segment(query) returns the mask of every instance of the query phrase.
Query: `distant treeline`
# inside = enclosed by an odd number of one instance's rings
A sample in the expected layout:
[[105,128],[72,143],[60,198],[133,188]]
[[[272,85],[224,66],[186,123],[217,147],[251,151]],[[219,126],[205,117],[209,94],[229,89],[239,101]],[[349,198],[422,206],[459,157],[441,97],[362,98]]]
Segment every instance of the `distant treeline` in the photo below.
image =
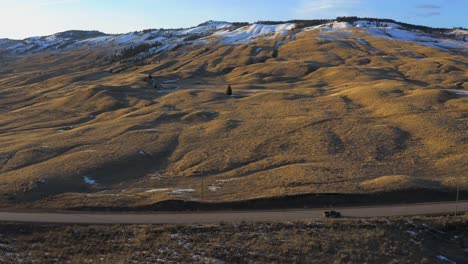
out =
[[[59,38],[72,38],[76,40],[92,38],[103,36],[104,36],[108,35],[104,33],[99,31],[93,30],[94,31],[76,30],[71,30],[67,31],[61,32],[54,34],[54,35]],[[44,36],[40,39],[45,39],[49,36]]]
[[112,55],[112,60],[114,61],[118,61],[128,59],[133,57],[141,53],[149,51],[151,48],[160,46],[163,44],[159,42],[154,42],[156,43],[149,44],[145,43],[135,46],[128,47],[121,50],[120,53]]
[[442,32],[451,30],[452,29],[444,28],[435,28],[426,26],[418,25],[411,24],[402,22],[396,21],[392,19],[382,19],[378,18],[362,17],[350,16],[352,17],[338,17],[337,16],[336,21],[341,22],[356,23],[355,22],[362,20],[373,22],[381,24],[388,23],[392,23],[397,24],[405,28],[406,29],[414,30],[418,30],[423,32],[430,33]]
[[316,19],[312,20],[299,20],[279,21],[260,21],[254,22],[258,24],[273,25],[288,23],[294,23],[296,24],[298,28],[306,27],[315,26],[323,24],[328,23],[335,21],[336,20],[330,19]]
[[[383,25],[386,23],[392,23],[397,24],[407,29],[412,30],[417,30],[428,33],[437,33],[453,30],[448,28],[435,28],[426,26],[410,24],[393,20],[391,19],[387,19],[364,17],[351,16],[347,17],[338,17],[335,19],[324,19],[302,20],[276,21],[260,21],[254,22],[258,24],[274,25],[288,23],[295,23],[298,28],[302,28],[306,27],[315,26],[335,21],[342,22],[346,22],[351,24],[361,20],[369,21],[374,22],[378,25]],[[456,29],[466,29],[462,27],[457,27],[453,29]]]

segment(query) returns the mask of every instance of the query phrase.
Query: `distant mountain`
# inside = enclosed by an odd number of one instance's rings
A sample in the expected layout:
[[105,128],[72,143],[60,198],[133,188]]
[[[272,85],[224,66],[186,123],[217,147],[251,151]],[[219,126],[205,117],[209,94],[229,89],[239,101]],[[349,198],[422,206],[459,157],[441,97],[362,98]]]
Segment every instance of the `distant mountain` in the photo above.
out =
[[209,21],[188,29],[152,29],[129,33],[112,35],[97,31],[87,31],[73,30],[57,33],[49,36],[33,37],[21,40],[0,39],[0,53],[7,53],[17,55],[28,54],[40,52],[57,52],[79,48],[106,47],[112,50],[122,50],[145,44],[144,52],[151,54],[161,52],[185,45],[202,45],[207,43],[217,42],[221,44],[242,44],[254,41],[259,38],[275,38],[279,36],[285,38],[289,36],[293,41],[297,34],[312,30],[322,31],[326,36],[326,32],[344,32],[351,28],[357,28],[368,34],[377,37],[403,41],[409,41],[428,46],[439,48],[446,48],[467,49],[466,36],[468,31],[464,29],[456,29],[434,28],[403,23],[387,19],[348,17],[339,17],[334,20],[294,20],[285,22],[279,21],[261,21],[252,24],[246,23],[233,23],[218,21]]

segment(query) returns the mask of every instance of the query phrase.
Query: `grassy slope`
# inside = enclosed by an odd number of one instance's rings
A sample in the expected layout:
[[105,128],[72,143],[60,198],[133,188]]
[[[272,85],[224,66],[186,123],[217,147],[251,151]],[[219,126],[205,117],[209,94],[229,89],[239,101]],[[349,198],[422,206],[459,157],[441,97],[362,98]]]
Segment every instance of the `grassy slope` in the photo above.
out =
[[[316,32],[308,32],[281,46],[277,58],[272,58],[275,40],[261,40],[250,45],[228,46],[186,47],[147,59],[143,66],[109,65],[104,59],[107,54],[105,50],[80,50],[62,54],[40,54],[9,61],[0,75],[0,187],[4,204],[13,202],[15,188],[22,202],[48,197],[45,203],[56,207],[100,204],[117,205],[143,205],[169,198],[199,198],[200,173],[205,176],[205,186],[219,186],[216,192],[205,190],[207,199],[212,201],[235,200],[290,194],[318,192],[368,192],[416,187],[441,189],[452,188],[458,183],[467,189],[466,123],[467,99],[439,89],[454,89],[467,80],[466,51],[443,51],[410,43],[373,38],[357,31],[353,34],[364,39],[367,44],[352,38],[336,38],[335,42],[320,38]],[[154,188],[196,188],[193,194],[174,195],[167,191],[145,192]],[[179,88],[169,93],[161,93],[144,80],[149,73],[166,89]],[[223,95],[227,83],[232,84],[236,98]],[[83,175],[97,180],[98,185],[91,186],[83,183]]]

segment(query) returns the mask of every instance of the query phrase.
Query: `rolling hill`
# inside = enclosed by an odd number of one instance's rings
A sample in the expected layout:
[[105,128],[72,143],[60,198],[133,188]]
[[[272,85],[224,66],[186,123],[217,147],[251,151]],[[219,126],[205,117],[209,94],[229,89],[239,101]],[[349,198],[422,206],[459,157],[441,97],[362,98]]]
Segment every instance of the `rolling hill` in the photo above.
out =
[[[339,18],[335,20],[241,23],[209,21],[191,29],[159,29],[115,35],[94,31],[70,31],[22,40],[0,39],[0,203],[5,206],[20,202],[26,206],[64,208],[83,206],[143,206],[170,199],[200,200],[203,176],[203,199],[210,202],[235,201],[299,194],[344,193],[372,193],[414,189],[451,190],[458,186],[468,189],[467,139],[468,113],[466,82],[468,78],[466,29],[434,29],[381,19]],[[228,83],[234,88],[232,97],[224,94]]]

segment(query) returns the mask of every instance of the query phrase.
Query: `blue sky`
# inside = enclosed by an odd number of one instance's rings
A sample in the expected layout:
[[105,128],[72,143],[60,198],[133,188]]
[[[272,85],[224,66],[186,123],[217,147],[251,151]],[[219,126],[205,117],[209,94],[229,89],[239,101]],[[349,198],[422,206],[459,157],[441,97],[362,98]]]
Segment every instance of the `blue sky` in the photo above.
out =
[[8,38],[19,39],[32,36],[47,35],[71,29],[98,30],[108,33],[121,33],[150,28],[169,28],[190,27],[211,19],[216,20],[243,22],[252,22],[260,20],[280,20],[326,18],[334,18],[338,16],[348,16],[352,15],[385,18],[391,18],[399,21],[437,27],[450,27],[459,26],[468,27],[468,0],[227,0],[98,0],[0,0],[0,38]]

